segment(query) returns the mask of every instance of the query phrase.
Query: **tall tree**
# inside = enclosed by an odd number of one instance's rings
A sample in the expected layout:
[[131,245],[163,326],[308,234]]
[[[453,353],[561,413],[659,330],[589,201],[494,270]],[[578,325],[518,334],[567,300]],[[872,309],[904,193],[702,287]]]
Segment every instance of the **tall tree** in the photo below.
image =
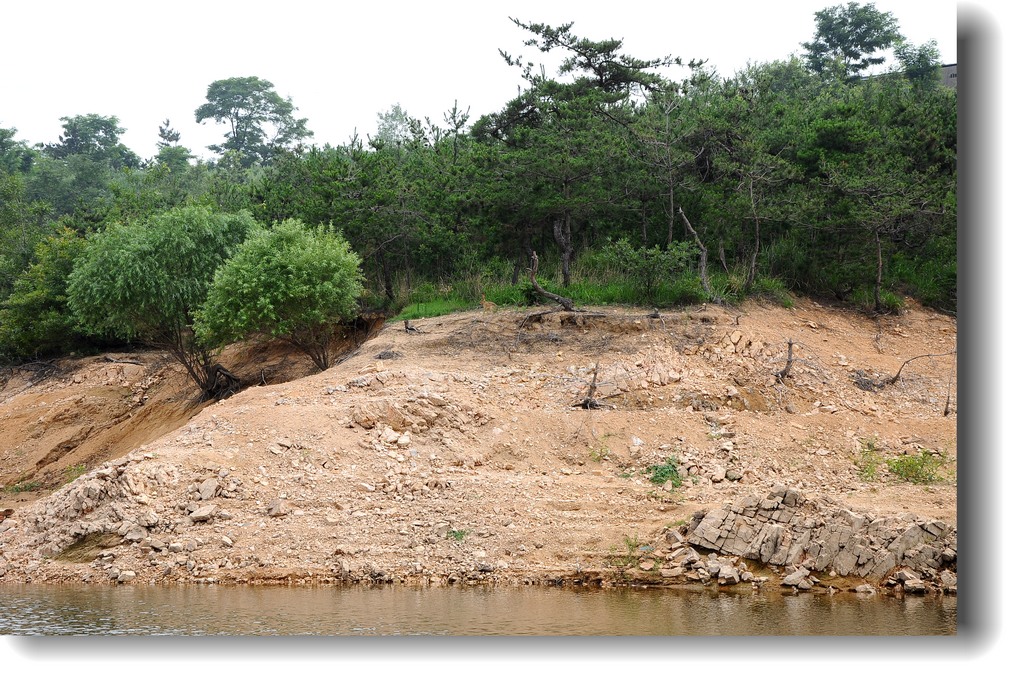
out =
[[225,370],[215,363],[211,351],[195,337],[193,327],[197,311],[205,300],[216,270],[257,225],[248,214],[228,215],[197,207],[184,207],[170,210],[144,220],[112,225],[92,236],[78,259],[68,281],[68,303],[82,327],[94,334],[106,334],[125,339],[137,339],[168,351],[184,368],[206,399],[226,392]]
[[0,128],[0,171],[25,173],[29,171],[37,154],[23,141],[16,140],[17,128]]
[[870,67],[884,62],[884,57],[874,55],[897,44],[902,38],[895,16],[890,12],[882,12],[876,9],[874,3],[862,5],[856,2],[848,2],[845,6],[839,5],[827,8],[815,13],[816,31],[814,40],[801,44],[805,48],[808,67],[814,72],[839,79],[853,78],[860,75]]
[[253,76],[231,78],[215,81],[209,85],[207,92],[207,102],[196,109],[195,116],[197,124],[212,119],[218,124],[226,123],[230,126],[223,144],[208,146],[212,150],[221,154],[233,151],[241,156],[242,165],[246,167],[267,163],[277,150],[294,148],[304,139],[313,135],[306,127],[307,119],[294,117],[296,109],[290,98],[283,98],[275,91],[272,82]]
[[177,145],[180,140],[181,136],[180,132],[171,127],[169,117],[160,126],[158,132],[160,140],[157,144],[160,149],[176,145]]
[[919,86],[928,87],[939,86],[941,79],[941,68],[940,53],[935,40],[931,40],[921,45],[915,45],[906,41],[902,41],[896,45],[894,51],[896,59],[902,72],[907,79]]
[[670,56],[645,61],[622,53],[622,40],[611,39],[596,41],[573,35],[571,22],[557,27],[512,19],[516,25],[534,35],[523,43],[545,53],[557,50],[567,54],[556,74],[572,78],[567,81],[548,77],[543,67],[536,73],[534,63],[501,52],[509,66],[519,67],[530,88],[506,107],[506,112],[493,119],[510,125],[490,135],[508,140],[510,149],[518,155],[519,178],[536,182],[543,195],[539,200],[540,214],[550,225],[559,253],[562,283],[567,286],[571,283],[570,264],[576,253],[575,236],[599,210],[607,207],[613,190],[607,184],[617,160],[623,156],[624,127],[631,115],[630,98],[640,92],[657,91],[672,86],[656,70],[671,65],[682,65],[681,59]]
[[120,127],[118,118],[113,116],[107,117],[95,114],[62,117],[64,132],[56,143],[46,145],[44,152],[54,159],[64,159],[77,155],[86,157],[93,161],[102,163],[115,170],[123,168],[136,168],[140,165],[139,157],[120,141],[120,136],[124,133],[124,129]]

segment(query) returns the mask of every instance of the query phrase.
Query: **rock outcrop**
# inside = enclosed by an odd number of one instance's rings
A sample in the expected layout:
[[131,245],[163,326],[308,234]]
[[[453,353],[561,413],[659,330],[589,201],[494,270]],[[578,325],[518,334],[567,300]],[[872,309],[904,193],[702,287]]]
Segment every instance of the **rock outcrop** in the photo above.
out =
[[[812,573],[844,577],[854,576],[880,583],[888,578],[890,585],[899,584],[908,592],[924,592],[925,582],[930,582],[946,592],[954,593],[956,586],[957,537],[955,529],[938,520],[925,520],[912,515],[873,517],[831,505],[827,500],[813,503],[796,490],[778,484],[764,499],[746,495],[734,503],[696,514],[690,524],[667,531],[671,548],[662,575],[675,569],[692,568],[701,561],[693,547],[777,567],[791,569],[781,583],[787,586],[808,585]],[[705,580],[698,567],[688,579]]]

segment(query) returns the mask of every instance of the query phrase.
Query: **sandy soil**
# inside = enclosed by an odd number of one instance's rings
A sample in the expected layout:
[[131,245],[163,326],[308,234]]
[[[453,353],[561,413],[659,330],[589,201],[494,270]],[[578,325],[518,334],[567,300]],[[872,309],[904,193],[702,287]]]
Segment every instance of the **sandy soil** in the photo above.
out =
[[[221,402],[196,407],[183,377],[159,354],[119,354],[66,363],[46,376],[13,373],[0,391],[0,504],[20,525],[0,540],[9,571],[4,580],[19,580],[26,564],[40,581],[108,579],[112,570],[132,569],[140,581],[262,581],[340,578],[446,582],[447,578],[501,577],[530,580],[563,573],[606,574],[631,546],[662,541],[665,526],[687,522],[694,512],[749,494],[762,496],[779,482],[868,514],[912,513],[956,525],[956,378],[952,355],[912,360],[893,385],[872,387],[917,355],[948,354],[956,348],[956,320],[913,305],[902,315],[876,318],[803,300],[791,309],[753,303],[733,308],[703,306],[651,318],[640,311],[610,308],[593,317],[554,313],[528,321],[533,310],[473,312],[413,322],[415,333],[391,323],[333,369],[312,375],[302,358],[279,347],[239,348],[230,356],[260,383]],[[129,490],[74,517],[88,521],[147,520],[146,538],[130,544],[95,536],[75,554],[43,558],[40,541],[70,541],[71,516],[61,509],[77,486],[96,478],[90,471],[123,456],[117,469],[138,475]],[[884,460],[925,451],[940,453],[947,463],[939,483],[916,485],[891,475]],[[654,484],[650,473],[672,460],[687,474],[679,488]],[[188,513],[217,503],[217,515],[195,522]],[[775,375],[786,367],[789,339],[794,344],[791,372],[782,380]],[[865,447],[875,447],[873,478],[865,468]],[[590,410],[577,405],[589,394],[600,404]]]

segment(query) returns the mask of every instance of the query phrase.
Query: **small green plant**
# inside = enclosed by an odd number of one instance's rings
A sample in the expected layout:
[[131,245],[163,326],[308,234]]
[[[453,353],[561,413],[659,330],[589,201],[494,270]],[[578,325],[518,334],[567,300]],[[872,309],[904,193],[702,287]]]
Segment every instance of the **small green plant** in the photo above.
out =
[[462,530],[452,529],[447,532],[446,536],[451,539],[457,542],[461,542],[471,533],[467,530]]
[[607,446],[602,444],[602,445],[590,449],[589,454],[591,461],[600,462],[608,459],[611,453]]
[[665,463],[649,466],[644,470],[649,476],[650,481],[656,484],[662,485],[669,481],[674,489],[682,485],[682,480],[678,470],[678,462],[677,458],[673,456],[668,458]]
[[923,450],[917,455],[905,455],[885,460],[890,472],[902,480],[916,484],[929,484],[942,481],[941,469],[948,463],[948,459],[942,454],[934,454]]
[[876,446],[876,439],[861,439],[861,451],[859,456],[855,462],[858,468],[859,477],[864,481],[874,481],[877,477],[877,471],[882,462],[880,452]]
[[611,566],[622,568],[628,568],[636,566],[640,560],[638,553],[640,546],[640,540],[638,535],[628,536],[624,536],[625,552],[620,553],[618,547],[613,545],[610,550],[609,562]]
[[4,491],[10,493],[18,493],[34,491],[40,488],[40,483],[36,482],[21,482],[4,488]]
[[691,243],[674,241],[664,250],[658,247],[636,248],[625,238],[614,242],[608,242],[596,257],[610,269],[617,269],[634,282],[640,303],[649,303],[654,299],[664,279],[673,277],[687,269],[690,261],[696,253]]
[[86,464],[76,464],[78,465],[67,466],[64,470],[65,483],[70,483],[85,473],[87,469]]

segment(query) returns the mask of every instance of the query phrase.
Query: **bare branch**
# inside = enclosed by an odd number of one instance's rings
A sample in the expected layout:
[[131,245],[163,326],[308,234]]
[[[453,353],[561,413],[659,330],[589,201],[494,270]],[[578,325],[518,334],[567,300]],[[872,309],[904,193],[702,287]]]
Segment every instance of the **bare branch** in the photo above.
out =
[[564,311],[569,311],[573,312],[577,311],[572,300],[550,292],[541,287],[536,279],[536,274],[538,269],[539,263],[538,257],[535,251],[531,251],[531,265],[528,270],[531,282],[536,291],[544,297],[561,305]]

